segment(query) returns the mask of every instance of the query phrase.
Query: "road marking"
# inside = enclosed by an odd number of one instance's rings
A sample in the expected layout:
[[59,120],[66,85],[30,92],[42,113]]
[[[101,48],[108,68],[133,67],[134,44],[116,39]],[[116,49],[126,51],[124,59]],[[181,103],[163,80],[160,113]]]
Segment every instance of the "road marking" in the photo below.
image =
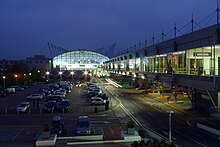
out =
[[139,105],[135,102],[132,100],[132,104],[133,102],[135,104],[143,110],[145,109],[143,107]]
[[175,130],[176,133],[178,133],[192,141],[204,147],[208,147],[207,146],[195,140],[190,137],[187,136],[180,132]]
[[120,104],[120,106],[129,117],[134,121],[136,125],[138,125],[142,127],[143,126],[131,113],[127,108],[125,108],[123,104]]
[[110,124],[112,122],[104,121],[91,121],[91,123],[101,123]]
[[[164,134],[168,136],[169,136],[169,133],[168,133],[164,131],[163,132]],[[170,137],[174,140],[176,140],[176,138],[172,136]]]
[[9,131],[1,129],[0,132],[0,140],[3,141],[8,140],[12,140],[15,136],[16,138],[17,134],[21,131],[21,129],[15,130],[11,130]]

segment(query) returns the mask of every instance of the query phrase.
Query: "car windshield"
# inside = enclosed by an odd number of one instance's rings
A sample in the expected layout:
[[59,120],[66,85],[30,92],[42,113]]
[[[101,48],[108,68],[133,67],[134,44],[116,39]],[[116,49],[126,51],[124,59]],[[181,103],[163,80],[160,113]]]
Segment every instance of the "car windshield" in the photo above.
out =
[[48,102],[46,105],[46,107],[53,107],[54,105],[54,103],[52,102]]
[[27,106],[25,105],[27,104],[21,104],[18,106],[23,107]]
[[34,94],[31,96],[39,96],[41,94]]
[[62,101],[60,104],[60,106],[67,106],[68,104],[68,102],[66,101]]
[[89,127],[89,122],[87,121],[79,121],[79,127]]

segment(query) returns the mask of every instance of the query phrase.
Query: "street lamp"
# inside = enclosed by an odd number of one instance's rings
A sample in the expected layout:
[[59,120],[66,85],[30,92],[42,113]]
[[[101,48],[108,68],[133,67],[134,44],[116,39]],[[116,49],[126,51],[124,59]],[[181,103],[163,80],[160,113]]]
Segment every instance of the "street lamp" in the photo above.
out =
[[172,113],[173,113],[175,112],[171,110],[167,110],[169,111],[165,111],[169,114],[169,143],[171,143],[171,117]]
[[46,72],[47,78],[48,81],[49,79],[49,73],[50,75],[49,71]]
[[6,77],[4,75],[3,77],[3,87],[5,90],[5,81]]
[[16,80],[16,84],[17,84],[17,80],[18,76],[17,74],[15,75],[14,75]]
[[62,80],[62,72],[60,70],[59,74],[60,76],[60,80]]
[[71,70],[72,80],[73,78],[74,72],[72,71]]

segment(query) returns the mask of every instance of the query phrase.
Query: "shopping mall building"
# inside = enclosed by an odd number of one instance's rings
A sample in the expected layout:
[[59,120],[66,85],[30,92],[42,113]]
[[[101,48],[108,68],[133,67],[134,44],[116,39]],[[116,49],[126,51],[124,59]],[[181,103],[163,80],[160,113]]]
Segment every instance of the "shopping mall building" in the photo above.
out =
[[198,108],[204,110],[209,113],[213,113],[218,112],[218,108],[220,104],[220,79],[219,77],[220,73],[219,69],[220,65],[220,23],[212,26],[199,30],[168,40],[131,52],[125,53],[104,62],[104,69],[111,73],[112,77],[116,77],[118,76],[121,81],[126,81],[129,83],[138,83],[139,86],[144,85],[151,88],[157,88],[158,83],[162,86],[161,91],[167,88],[173,89],[173,93],[187,93],[191,100],[193,108]]

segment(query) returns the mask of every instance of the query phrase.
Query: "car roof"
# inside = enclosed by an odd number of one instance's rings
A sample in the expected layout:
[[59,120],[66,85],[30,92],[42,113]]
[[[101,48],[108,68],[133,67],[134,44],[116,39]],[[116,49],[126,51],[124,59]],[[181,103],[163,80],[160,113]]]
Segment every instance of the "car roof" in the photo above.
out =
[[92,97],[92,99],[103,99],[100,97]]
[[88,120],[90,118],[87,116],[79,116],[79,118],[77,119],[82,120]]
[[30,104],[30,102],[22,102],[19,104]]
[[61,116],[53,116],[52,121],[60,121],[62,119]]

